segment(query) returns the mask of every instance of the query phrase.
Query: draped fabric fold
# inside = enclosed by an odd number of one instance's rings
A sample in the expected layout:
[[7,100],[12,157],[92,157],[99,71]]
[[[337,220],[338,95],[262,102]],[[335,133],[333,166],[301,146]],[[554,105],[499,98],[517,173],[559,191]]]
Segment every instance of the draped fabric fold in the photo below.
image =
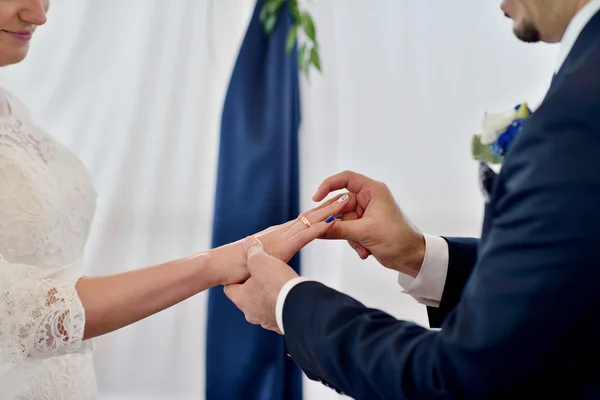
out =
[[[234,68],[223,108],[213,231],[213,246],[220,246],[240,239],[273,225],[280,224],[296,217],[299,213],[298,135],[300,120],[300,106],[297,49],[287,54],[285,42],[292,20],[287,1],[282,7],[275,28],[269,37],[265,34],[259,16],[264,0],[258,0]],[[301,400],[301,372],[287,355],[283,337],[247,323],[243,315],[226,297],[220,287],[209,292],[207,333],[206,378],[206,400]],[[291,262],[293,268],[299,270],[299,258],[295,257]]]

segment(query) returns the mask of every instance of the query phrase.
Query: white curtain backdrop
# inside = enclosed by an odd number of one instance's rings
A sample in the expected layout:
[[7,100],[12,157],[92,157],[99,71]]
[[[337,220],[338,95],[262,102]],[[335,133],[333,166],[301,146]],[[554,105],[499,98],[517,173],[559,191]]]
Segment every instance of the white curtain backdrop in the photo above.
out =
[[[97,276],[164,261],[209,247],[220,115],[230,73],[254,5],[254,0],[101,0],[53,0],[48,24],[37,33],[27,62],[0,70],[0,85],[18,95],[31,109],[41,125],[75,151],[90,169],[99,193],[99,204],[87,254],[87,272]],[[510,23],[502,18],[498,2],[422,0],[413,2],[390,0],[320,0],[309,3],[317,23],[324,73],[303,82],[302,173],[302,208],[312,207],[310,197],[323,178],[349,168],[387,183],[408,215],[426,233],[478,236],[483,206],[476,182],[476,165],[470,158],[470,135],[478,131],[484,111],[503,111],[523,100],[537,106],[550,82],[556,58],[556,47],[519,44],[511,35]],[[206,296],[202,294],[170,310],[96,341],[96,366],[102,399],[204,399],[204,362]],[[303,260],[304,273],[398,317],[426,324],[425,309],[400,291],[393,274],[371,261],[361,261],[346,244],[319,242],[306,249]],[[326,387],[306,381],[305,399],[325,400],[341,398]]]

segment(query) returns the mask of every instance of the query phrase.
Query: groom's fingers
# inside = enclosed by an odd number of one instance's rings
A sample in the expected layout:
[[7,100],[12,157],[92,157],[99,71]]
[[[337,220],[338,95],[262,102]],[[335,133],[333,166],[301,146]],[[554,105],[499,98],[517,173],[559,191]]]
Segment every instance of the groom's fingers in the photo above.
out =
[[322,201],[327,195],[327,194],[340,189],[346,189],[350,192],[356,194],[360,192],[365,188],[372,186],[377,182],[363,175],[350,171],[346,171],[332,176],[323,181],[313,196],[313,201]]
[[[335,240],[346,239],[351,247],[353,248],[361,259],[366,259],[372,254],[356,240],[351,240],[350,237],[355,237],[354,232],[343,225],[340,228],[339,224],[326,232],[320,239],[328,239]],[[342,221],[347,223],[361,218],[363,214],[362,208],[358,207],[355,212],[345,213],[342,218]]]
[[365,220],[361,218],[362,219],[337,221],[328,231],[323,234],[322,239],[344,240],[358,242],[365,239]]
[[231,284],[224,286],[224,292],[227,297],[237,306],[238,306],[239,299],[241,292],[242,288],[242,284]]
[[247,321],[252,324],[257,324],[257,321],[252,320],[246,313],[246,311],[243,306],[244,305],[243,298],[243,284],[231,284],[224,287],[225,294],[244,315]]
[[[334,240],[345,239],[345,238],[339,236],[339,232],[335,232],[338,230],[337,227],[334,229],[329,230],[319,239],[330,239]],[[342,216],[342,221],[354,221],[360,218],[357,212],[356,211],[353,211],[345,213]],[[340,222],[339,220],[338,223]]]

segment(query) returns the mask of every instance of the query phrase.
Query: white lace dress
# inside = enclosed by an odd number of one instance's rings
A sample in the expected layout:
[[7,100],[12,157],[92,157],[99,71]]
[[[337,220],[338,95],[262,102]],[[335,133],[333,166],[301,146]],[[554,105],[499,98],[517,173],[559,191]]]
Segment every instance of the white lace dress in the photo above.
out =
[[32,122],[24,106],[9,93],[0,90],[0,356],[0,400],[87,400],[96,398],[96,384],[92,362],[91,341],[82,341],[85,316],[84,310],[74,286],[82,274],[82,257],[94,212],[96,195],[86,169],[73,153],[50,137]]

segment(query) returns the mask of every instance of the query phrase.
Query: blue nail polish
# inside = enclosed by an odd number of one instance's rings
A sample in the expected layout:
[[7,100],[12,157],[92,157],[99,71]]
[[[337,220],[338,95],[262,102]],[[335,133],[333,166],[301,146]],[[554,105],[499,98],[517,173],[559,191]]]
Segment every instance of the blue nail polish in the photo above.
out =
[[339,220],[340,220],[344,217],[341,215],[334,217]]
[[334,216],[331,216],[327,218],[325,222],[328,223],[329,223],[333,222],[335,218]]

